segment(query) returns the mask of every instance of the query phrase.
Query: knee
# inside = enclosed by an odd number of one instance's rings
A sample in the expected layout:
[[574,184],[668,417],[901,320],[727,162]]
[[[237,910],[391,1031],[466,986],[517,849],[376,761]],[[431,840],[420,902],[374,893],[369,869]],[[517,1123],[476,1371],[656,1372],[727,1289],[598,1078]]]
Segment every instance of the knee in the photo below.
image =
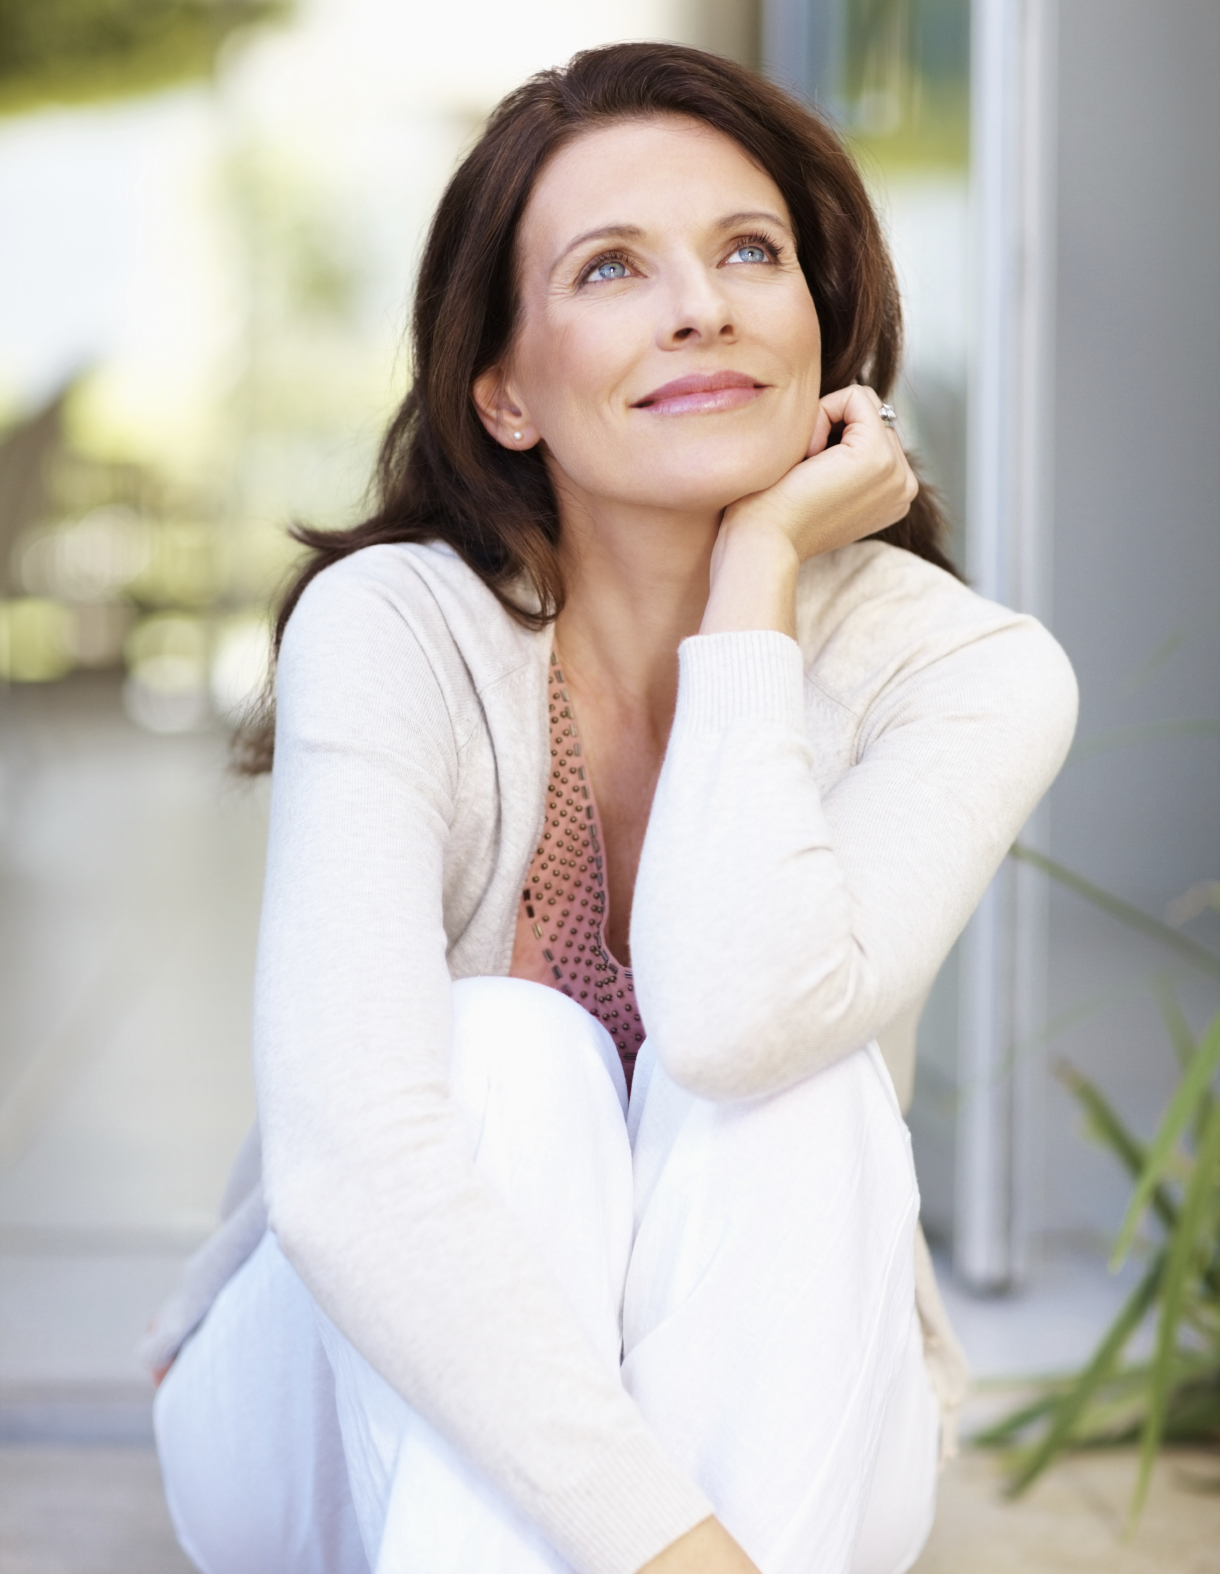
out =
[[882,1057],[873,1043],[852,1053],[790,1089],[763,1101],[780,1147],[797,1142],[809,1155],[809,1163],[823,1165],[828,1171],[878,1178],[884,1191],[896,1201],[918,1197],[910,1138]]
[[580,1006],[559,991],[525,980],[501,977],[479,977],[459,981],[453,988],[453,1083],[460,1098],[493,1088],[502,1093],[510,1089],[534,1101],[544,1097],[548,1103],[568,1092],[586,1098],[590,1087],[608,1085],[624,1112],[627,1103],[625,1079],[615,1046],[605,1028]]

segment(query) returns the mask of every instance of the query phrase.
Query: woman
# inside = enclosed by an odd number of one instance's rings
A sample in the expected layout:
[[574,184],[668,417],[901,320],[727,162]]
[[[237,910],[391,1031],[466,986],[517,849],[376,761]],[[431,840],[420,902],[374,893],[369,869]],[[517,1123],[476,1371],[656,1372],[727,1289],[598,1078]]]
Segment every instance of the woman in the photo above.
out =
[[954,578],[883,401],[898,369],[899,313],[893,277],[862,185],[830,131],[796,102],[728,62],[677,47],[632,44],[589,52],[505,100],[442,198],[422,267],[415,314],[414,387],[386,439],[378,514],[347,534],[321,537],[281,616],[272,826],[257,989],[256,1056],[266,1215],[256,1186],[200,1260],[148,1346],[162,1363],[197,1322],[159,1394],[156,1420],[169,1498],[182,1541],[203,1570],[524,1571],[902,1574],[931,1525],[940,1422],[923,1345],[949,1342],[928,1286],[916,1307],[917,1196],[905,1129],[874,1036],[921,996],[1068,747],[1076,697],[1066,659],[1036,623],[981,601]]

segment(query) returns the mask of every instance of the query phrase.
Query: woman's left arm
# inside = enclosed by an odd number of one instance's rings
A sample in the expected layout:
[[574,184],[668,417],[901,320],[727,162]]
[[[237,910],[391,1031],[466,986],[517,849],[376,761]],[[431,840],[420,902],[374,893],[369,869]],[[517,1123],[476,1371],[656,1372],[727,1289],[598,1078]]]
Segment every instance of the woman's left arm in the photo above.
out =
[[[876,633],[882,627],[888,670],[857,720],[855,761],[823,797],[817,785],[818,738],[807,720],[804,659],[794,637],[796,565],[789,566],[781,533],[763,513],[745,516],[731,552],[722,553],[703,632],[681,646],[678,707],[637,876],[631,938],[636,986],[650,1038],[673,1079],[700,1096],[721,1100],[757,1096],[793,1084],[869,1040],[927,987],[1019,831],[1062,764],[1075,726],[1076,682],[1061,648],[1035,621],[992,605],[893,547],[867,547],[873,571],[850,576],[869,631],[853,658],[864,666],[877,660]],[[725,576],[745,540],[741,574]],[[869,595],[886,603],[869,614]]]
[[791,1085],[868,1041],[929,985],[1016,836],[1062,764],[1074,729],[1077,691],[1067,657],[1038,623],[991,607],[961,590],[985,615],[950,649],[925,662],[916,648],[862,718],[857,760],[823,797],[815,776],[818,739],[807,726],[804,661],[795,640],[771,630],[697,636],[683,643],[677,713],[648,828],[636,884],[631,940],[636,987],[649,1036],[673,1079],[699,1096],[720,1100],[756,1096]]

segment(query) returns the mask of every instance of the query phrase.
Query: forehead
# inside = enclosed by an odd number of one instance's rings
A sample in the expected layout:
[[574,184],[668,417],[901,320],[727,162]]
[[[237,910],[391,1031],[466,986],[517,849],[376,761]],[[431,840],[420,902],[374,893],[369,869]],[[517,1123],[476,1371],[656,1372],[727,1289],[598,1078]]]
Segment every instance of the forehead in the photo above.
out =
[[616,121],[581,133],[553,156],[539,175],[524,214],[519,238],[523,261],[539,250],[561,248],[575,236],[606,225],[631,225],[647,230],[691,223],[712,222],[723,213],[766,208],[788,219],[785,201],[771,177],[755,164],[736,141],[703,122],[675,115],[655,119]]

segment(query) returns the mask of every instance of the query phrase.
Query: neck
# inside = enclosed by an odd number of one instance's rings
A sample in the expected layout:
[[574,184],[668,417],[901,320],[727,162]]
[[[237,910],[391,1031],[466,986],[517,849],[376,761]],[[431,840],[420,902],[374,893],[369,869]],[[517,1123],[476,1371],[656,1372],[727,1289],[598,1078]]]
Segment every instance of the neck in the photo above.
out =
[[564,665],[580,690],[598,692],[605,702],[646,722],[663,745],[671,724],[677,692],[677,647],[683,639],[698,632],[708,598],[710,561],[720,522],[718,512],[687,514],[671,510],[573,502],[561,497],[561,557],[568,597],[555,629]]

